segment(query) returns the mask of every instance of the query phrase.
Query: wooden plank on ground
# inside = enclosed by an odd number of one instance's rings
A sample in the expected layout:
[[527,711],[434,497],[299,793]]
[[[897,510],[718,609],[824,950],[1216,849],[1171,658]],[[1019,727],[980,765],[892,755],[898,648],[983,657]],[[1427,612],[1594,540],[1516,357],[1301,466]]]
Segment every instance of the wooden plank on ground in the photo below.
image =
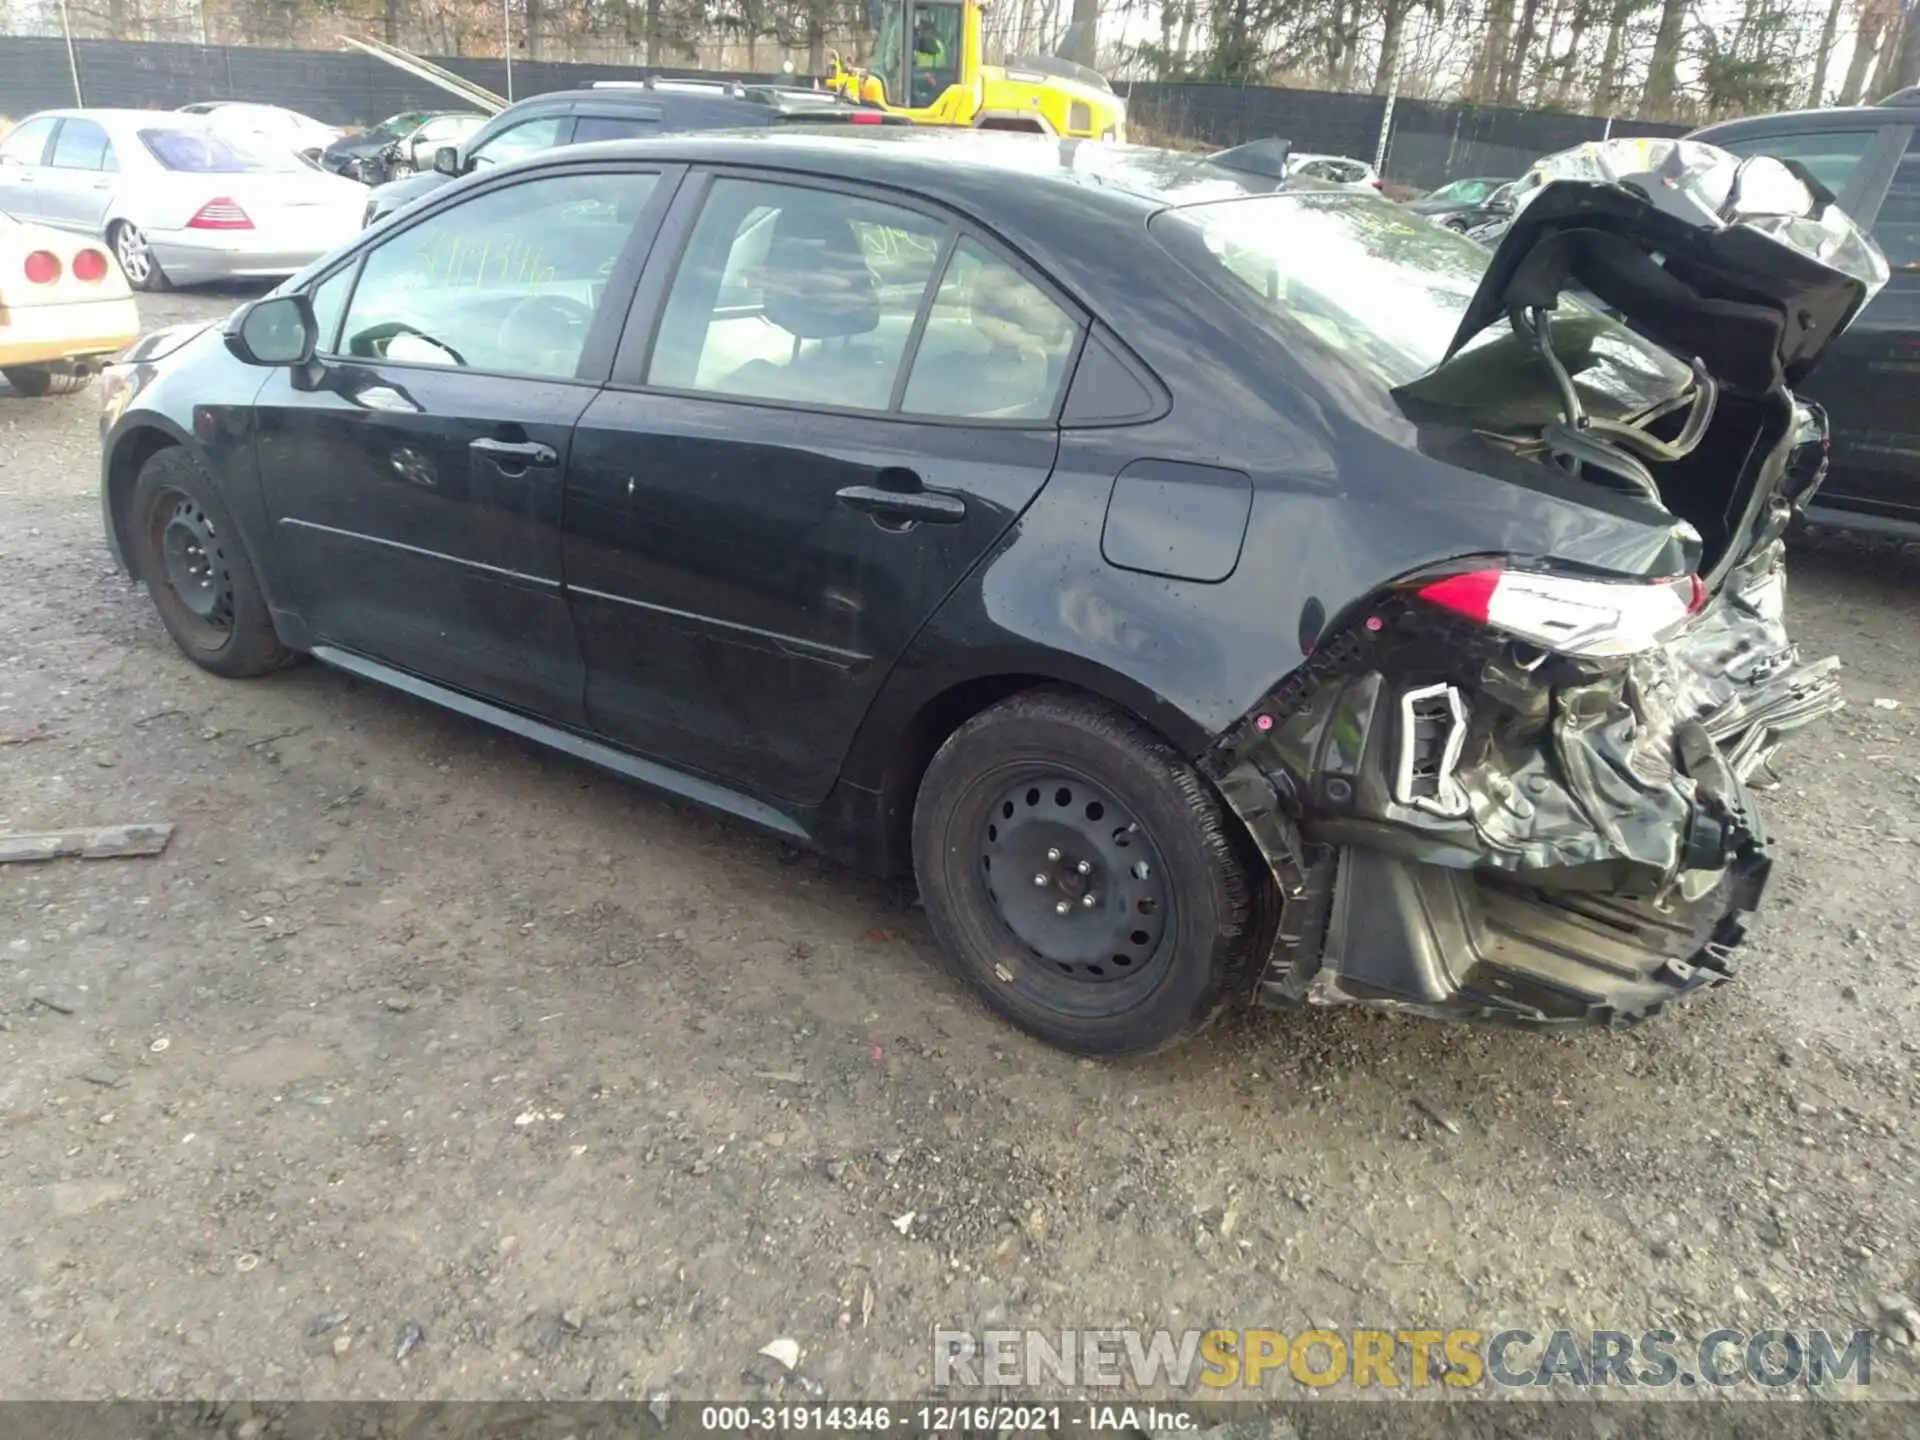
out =
[[35,862],[63,858],[114,858],[158,855],[165,849],[175,828],[172,823],[107,826],[38,834],[0,833],[0,863]]

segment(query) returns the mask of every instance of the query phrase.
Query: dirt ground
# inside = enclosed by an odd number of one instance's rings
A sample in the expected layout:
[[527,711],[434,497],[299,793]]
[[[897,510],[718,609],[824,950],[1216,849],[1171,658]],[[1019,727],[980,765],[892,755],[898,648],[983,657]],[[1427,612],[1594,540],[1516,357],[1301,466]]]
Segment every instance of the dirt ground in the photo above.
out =
[[[1199,1045],[1149,1062],[1100,1066],[1046,1050],[991,1019],[948,976],[910,899],[472,723],[314,665],[249,684],[204,676],[174,651],[144,596],[112,572],[99,531],[95,393],[31,402],[0,389],[0,832],[167,820],[179,827],[162,857],[0,866],[0,1397],[695,1398],[758,1394],[756,1351],[779,1336],[798,1343],[801,1372],[836,1400],[926,1393],[933,1326],[1518,1327],[1871,1328],[1920,1289],[1920,562],[1890,547],[1817,540],[1796,558],[1791,606],[1805,650],[1843,656],[1850,708],[1790,751],[1767,811],[1782,844],[1778,879],[1741,981],[1632,1032],[1542,1037],[1360,1015],[1245,1015]],[[1920,1375],[1894,1321],[1873,1355],[1875,1394],[1920,1398]],[[143,301],[148,323],[225,311],[233,294]]]

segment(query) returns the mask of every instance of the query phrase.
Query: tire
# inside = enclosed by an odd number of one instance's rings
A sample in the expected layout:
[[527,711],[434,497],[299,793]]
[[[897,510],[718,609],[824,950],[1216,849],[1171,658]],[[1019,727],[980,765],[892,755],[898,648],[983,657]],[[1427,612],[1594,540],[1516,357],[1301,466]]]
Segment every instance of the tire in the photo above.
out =
[[122,523],[135,576],[144,583],[170,635],[188,658],[204,669],[227,678],[250,678],[281,669],[299,657],[279,641],[264,597],[235,526],[207,474],[188,452],[176,446],[156,452],[142,467]]
[[173,287],[141,231],[129,221],[117,221],[109,229],[107,238],[109,246],[132,288],[137,291],[156,293],[170,291]]
[[0,367],[0,372],[18,395],[34,398],[71,393],[85,387],[91,379],[90,375],[56,371],[47,366],[31,365],[25,366]]
[[1103,1057],[1149,1053],[1203,1027],[1251,982],[1267,908],[1259,902],[1270,882],[1212,789],[1179,753],[1135,720],[1102,702],[1037,690],[1013,697],[964,723],[939,749],[922,780],[914,814],[913,845],[917,879],[934,932],[955,967],[997,1012],[1030,1034],[1066,1050]]

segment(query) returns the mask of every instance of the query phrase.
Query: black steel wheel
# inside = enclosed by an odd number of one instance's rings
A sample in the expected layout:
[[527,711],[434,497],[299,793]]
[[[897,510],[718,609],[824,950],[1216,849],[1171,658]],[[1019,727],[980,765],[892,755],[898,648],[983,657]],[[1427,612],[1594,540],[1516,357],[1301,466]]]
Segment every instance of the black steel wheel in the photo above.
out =
[[191,660],[212,672],[237,679],[266,673],[292,662],[296,654],[280,643],[245,548],[210,479],[187,451],[176,447],[159,451],[144,464],[121,524],[136,577],[144,582],[169,633]]
[[1260,950],[1260,892],[1270,883],[1212,790],[1184,758],[1132,718],[1098,701],[1040,690],[1017,696],[976,716],[946,741],[924,776],[915,813],[914,853],[922,897],[937,936],[963,976],[1004,1016],[1044,1040],[1083,1053],[1115,1055],[1153,1051],[1202,1026],[1249,981]]

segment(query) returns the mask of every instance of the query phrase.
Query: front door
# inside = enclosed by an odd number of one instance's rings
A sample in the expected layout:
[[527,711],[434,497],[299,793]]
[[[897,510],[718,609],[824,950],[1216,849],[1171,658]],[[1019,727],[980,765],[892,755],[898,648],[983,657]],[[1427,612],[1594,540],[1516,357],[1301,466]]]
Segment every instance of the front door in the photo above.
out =
[[293,604],[319,641],[360,652],[456,688],[565,722],[578,721],[584,674],[562,590],[560,514],[574,425],[593,398],[627,307],[638,259],[621,260],[653,233],[652,202],[664,199],[660,173],[600,166],[541,174],[481,190],[382,237],[314,288],[325,356],[308,372],[274,372],[257,400],[259,468],[279,561]]
[[44,162],[58,122],[57,117],[41,117],[22,124],[0,139],[0,211],[22,221],[36,221],[40,214],[40,189],[47,170]]
[[1058,445],[1054,411],[1079,330],[1068,309],[988,242],[936,216],[844,190],[733,176],[684,192],[668,231],[692,230],[676,269],[665,241],[641,288],[611,385],[591,406],[576,434],[566,507],[565,571],[588,674],[588,721],[615,742],[761,795],[803,804],[823,798],[873,695],[918,628],[1031,501],[1049,475]]
[[113,196],[118,163],[107,131],[97,122],[76,117],[62,119],[40,186],[40,221],[94,237],[101,236],[105,215]]

